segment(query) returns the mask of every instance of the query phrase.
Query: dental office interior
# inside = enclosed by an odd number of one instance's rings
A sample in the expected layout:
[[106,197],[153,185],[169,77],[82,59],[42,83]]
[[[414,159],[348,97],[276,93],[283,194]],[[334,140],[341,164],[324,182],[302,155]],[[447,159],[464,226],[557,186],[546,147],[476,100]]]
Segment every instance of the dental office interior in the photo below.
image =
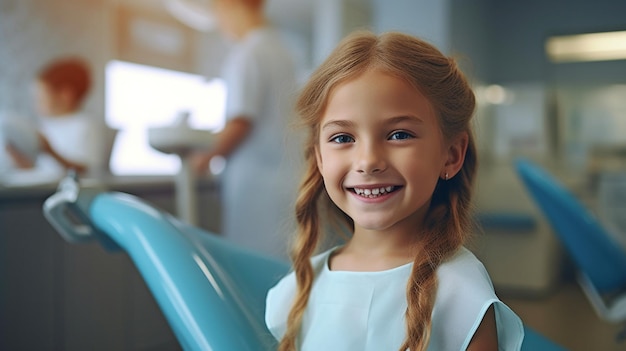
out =
[[[626,343],[619,340],[626,318],[623,297],[626,284],[599,303],[584,289],[584,255],[596,256],[593,240],[609,242],[623,258],[626,254],[626,64],[626,2],[619,0],[531,0],[518,2],[489,0],[267,0],[267,15],[280,30],[297,63],[299,84],[347,33],[364,27],[378,33],[395,29],[426,39],[456,59],[474,86],[478,104],[474,120],[480,161],[474,198],[477,229],[467,246],[484,262],[498,294],[531,328],[568,350],[625,350]],[[84,108],[102,124],[102,167],[79,178],[80,187],[131,194],[209,233],[220,233],[220,170],[224,164],[212,164],[212,172],[196,177],[190,173],[185,153],[171,143],[200,143],[224,125],[224,103],[227,92],[220,75],[221,64],[231,44],[204,23],[199,9],[207,7],[207,0],[1,0],[0,5],[0,112],[5,128],[17,120],[35,121],[29,77],[42,65],[53,58],[71,54],[86,58],[92,68],[93,86]],[[0,350],[177,350],[181,347],[134,263],[125,252],[112,252],[97,243],[75,245],[64,240],[45,218],[41,206],[57,189],[61,177],[31,173],[12,172],[5,168],[0,176]],[[529,165],[570,197],[567,202],[581,211],[573,214],[551,211],[524,176],[524,167]],[[574,245],[567,236],[586,226],[576,225],[564,232],[554,222],[573,222],[581,218],[597,224]],[[623,278],[623,267],[613,274]],[[180,12],[181,6],[198,10]]]

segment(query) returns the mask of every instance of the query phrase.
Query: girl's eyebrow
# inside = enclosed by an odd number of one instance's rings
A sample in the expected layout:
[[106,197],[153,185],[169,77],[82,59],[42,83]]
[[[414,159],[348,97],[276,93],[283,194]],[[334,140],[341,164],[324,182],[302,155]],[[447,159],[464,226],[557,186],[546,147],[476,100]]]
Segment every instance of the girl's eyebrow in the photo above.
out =
[[[387,125],[394,125],[406,122],[417,125],[420,125],[424,123],[422,119],[416,116],[412,115],[402,115],[400,116],[395,116],[385,120],[383,123]],[[332,120],[323,124],[321,129],[322,131],[326,129],[334,127],[341,128],[350,128],[354,127],[355,123],[351,121],[347,120]]]
[[332,120],[327,122],[322,126],[321,130],[324,130],[333,127],[346,128],[350,128],[354,126],[354,124],[352,121],[344,120]]
[[420,118],[416,116],[412,115],[401,115],[403,116],[398,116],[392,117],[386,120],[384,124],[392,125],[399,124],[404,122],[408,122],[408,123],[420,125],[424,123],[424,121]]

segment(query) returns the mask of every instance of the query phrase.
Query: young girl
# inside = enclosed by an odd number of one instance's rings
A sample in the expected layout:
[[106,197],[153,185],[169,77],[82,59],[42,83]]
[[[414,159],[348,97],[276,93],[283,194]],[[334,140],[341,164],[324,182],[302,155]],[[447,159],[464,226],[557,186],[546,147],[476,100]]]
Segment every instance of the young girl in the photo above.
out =
[[[297,104],[298,112],[311,132],[305,151],[308,168],[297,199],[296,212],[299,230],[292,253],[293,271],[268,292],[265,323],[280,343],[280,350],[334,350],[349,351],[412,350],[520,350],[524,329],[519,318],[497,298],[484,266],[462,245],[471,231],[470,208],[471,189],[476,168],[476,153],[470,122],[475,106],[474,94],[455,62],[430,45],[416,38],[398,33],[389,33],[378,37],[369,33],[357,33],[346,38],[314,74],[303,90]],[[321,239],[323,225],[318,211],[326,206],[345,222],[353,232],[347,243],[311,258]]]

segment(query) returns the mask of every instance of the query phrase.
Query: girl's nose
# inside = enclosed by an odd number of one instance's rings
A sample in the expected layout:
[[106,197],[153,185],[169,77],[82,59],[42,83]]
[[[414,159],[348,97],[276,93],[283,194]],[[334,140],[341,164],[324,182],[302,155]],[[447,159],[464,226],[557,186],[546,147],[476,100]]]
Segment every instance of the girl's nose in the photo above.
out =
[[387,164],[386,160],[384,156],[384,151],[382,147],[375,145],[371,145],[363,144],[358,149],[358,153],[356,156],[354,164],[355,164],[355,169],[358,173],[367,174],[373,174],[382,172],[387,169]]

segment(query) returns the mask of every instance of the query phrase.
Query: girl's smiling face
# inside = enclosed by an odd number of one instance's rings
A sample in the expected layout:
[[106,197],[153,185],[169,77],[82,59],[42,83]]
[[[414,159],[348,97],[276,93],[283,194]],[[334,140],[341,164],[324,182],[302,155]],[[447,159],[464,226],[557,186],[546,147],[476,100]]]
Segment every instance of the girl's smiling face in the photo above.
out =
[[369,69],[364,73],[337,86],[332,90],[320,124],[320,137],[317,152],[317,163],[324,180],[325,188],[333,202],[354,220],[355,235],[361,230],[376,231],[398,230],[412,236],[420,228],[438,179],[446,173],[446,165],[455,155],[455,148],[445,141],[440,128],[436,112],[430,102],[415,88],[405,81],[379,70]]

